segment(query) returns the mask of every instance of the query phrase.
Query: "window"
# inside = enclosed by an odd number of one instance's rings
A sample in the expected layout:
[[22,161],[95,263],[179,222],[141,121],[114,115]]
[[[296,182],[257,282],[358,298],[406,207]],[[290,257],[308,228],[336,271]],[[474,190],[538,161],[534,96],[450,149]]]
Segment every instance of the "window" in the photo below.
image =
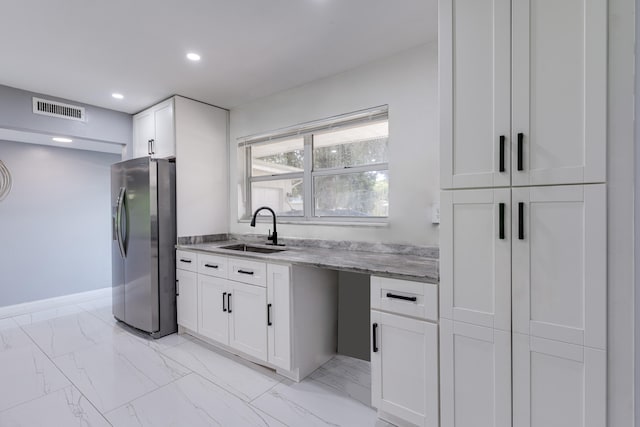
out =
[[259,206],[269,206],[280,216],[295,221],[323,220],[344,221],[383,221],[388,217],[389,205],[388,144],[389,136],[387,107],[382,107],[283,130],[269,135],[248,138],[240,142],[240,149],[244,156],[246,164],[245,189],[246,194],[244,218],[248,218]]

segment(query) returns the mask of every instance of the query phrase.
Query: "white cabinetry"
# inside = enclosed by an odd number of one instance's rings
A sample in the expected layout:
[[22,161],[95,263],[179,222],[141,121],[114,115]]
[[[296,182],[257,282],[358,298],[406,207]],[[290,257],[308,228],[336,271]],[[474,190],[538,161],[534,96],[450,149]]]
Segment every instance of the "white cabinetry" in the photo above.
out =
[[[372,306],[380,309],[371,309],[371,334],[372,405],[377,408],[379,417],[399,425],[408,424],[438,427],[438,324],[424,319],[437,320],[437,311],[424,310],[425,306],[429,307],[437,302],[436,285],[371,276],[371,296]],[[421,318],[407,317],[407,313]]]
[[197,274],[191,271],[176,269],[176,285],[177,323],[188,328],[197,328],[198,322],[197,314],[198,300],[198,293]]
[[[297,381],[301,380],[335,355],[337,323],[337,275],[335,271],[305,267],[271,264],[248,259],[178,250],[177,254],[178,278],[186,277],[184,286],[181,282],[178,300],[178,322],[181,332],[186,332],[251,360],[274,368],[283,375]],[[180,270],[186,268],[192,271]]]
[[463,188],[603,182],[605,178],[606,143],[606,128],[607,6],[605,1],[572,0],[559,3],[540,0],[439,0],[439,65],[440,87],[441,188]]
[[606,427],[606,352],[603,350],[513,333],[513,425],[520,427]]
[[440,339],[441,425],[460,427],[511,427],[511,336],[510,332],[444,319],[440,320]]
[[133,132],[134,130],[132,157],[135,158],[149,156],[163,158],[175,156],[175,138],[174,115],[174,99],[171,98],[137,114],[133,118]]
[[217,107],[178,96],[175,96],[135,115],[133,119],[133,143],[130,158],[149,156],[160,158],[167,157],[176,157],[176,177],[177,237],[226,233],[228,225],[228,187],[227,182],[228,160],[228,111]]
[[[442,427],[476,425],[499,426],[511,424],[507,415],[513,412],[513,426],[605,426],[606,359],[606,235],[607,1],[584,0],[553,2],[539,0],[439,0],[439,45],[441,180],[441,192],[441,357]],[[499,360],[511,366],[512,371],[489,366]],[[503,390],[512,381],[512,400]],[[512,350],[512,359],[508,358],[507,346]]]
[[291,304],[290,271],[288,267],[279,265],[267,264],[267,315],[268,361],[274,365],[286,370],[291,370]]
[[606,348],[606,199],[604,184],[589,185],[536,187],[513,189],[513,259],[513,278],[514,308],[513,331],[534,336],[602,349]]

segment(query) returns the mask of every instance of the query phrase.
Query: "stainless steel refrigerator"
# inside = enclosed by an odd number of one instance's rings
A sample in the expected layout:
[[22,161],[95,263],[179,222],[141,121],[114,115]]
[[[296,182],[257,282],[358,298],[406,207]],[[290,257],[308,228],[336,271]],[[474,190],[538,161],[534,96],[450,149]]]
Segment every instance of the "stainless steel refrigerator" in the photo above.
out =
[[177,332],[175,278],[175,250],[176,236],[175,213],[175,161],[145,157],[112,164],[111,171],[112,242],[112,280],[113,314],[115,318],[155,338]]

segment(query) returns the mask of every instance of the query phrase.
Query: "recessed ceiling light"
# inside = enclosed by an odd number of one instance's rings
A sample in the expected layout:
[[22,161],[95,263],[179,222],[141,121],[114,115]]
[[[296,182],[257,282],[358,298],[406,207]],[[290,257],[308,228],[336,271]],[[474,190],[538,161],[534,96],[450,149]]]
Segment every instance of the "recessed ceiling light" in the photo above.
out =
[[191,52],[186,55],[189,60],[194,61],[199,61],[201,58],[201,56],[195,53]]
[[56,142],[67,143],[73,142],[72,141],[72,139],[60,137],[53,137],[52,140]]
[[119,100],[123,99],[125,97],[122,94],[118,93],[112,93],[112,97]]

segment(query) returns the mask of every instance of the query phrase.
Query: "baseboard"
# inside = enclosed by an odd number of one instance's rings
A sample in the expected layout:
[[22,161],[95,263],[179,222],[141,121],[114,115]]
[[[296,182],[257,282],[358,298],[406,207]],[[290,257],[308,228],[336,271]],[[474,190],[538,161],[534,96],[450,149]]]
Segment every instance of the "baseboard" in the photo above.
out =
[[17,304],[8,306],[0,307],[0,319],[20,315],[37,311],[41,311],[66,305],[78,303],[111,296],[112,291],[111,286],[99,289],[67,295]]

